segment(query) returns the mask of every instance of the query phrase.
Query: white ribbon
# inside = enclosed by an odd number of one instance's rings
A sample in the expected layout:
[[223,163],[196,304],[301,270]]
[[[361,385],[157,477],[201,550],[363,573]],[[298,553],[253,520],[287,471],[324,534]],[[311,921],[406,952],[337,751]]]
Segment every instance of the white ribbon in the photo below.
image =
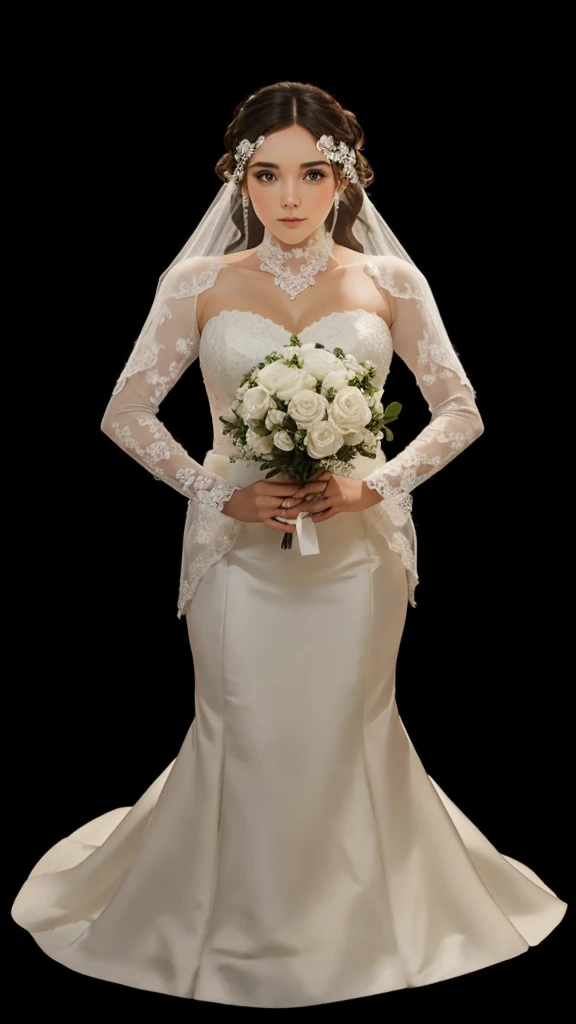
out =
[[319,554],[319,544],[314,521],[309,513],[304,512],[300,512],[295,520],[279,516],[274,517],[277,521],[296,526],[296,532],[299,544],[300,553],[303,555]]
[[318,539],[314,522],[309,513],[300,512],[297,517],[296,522],[296,529],[301,555],[307,555],[319,553],[319,546]]

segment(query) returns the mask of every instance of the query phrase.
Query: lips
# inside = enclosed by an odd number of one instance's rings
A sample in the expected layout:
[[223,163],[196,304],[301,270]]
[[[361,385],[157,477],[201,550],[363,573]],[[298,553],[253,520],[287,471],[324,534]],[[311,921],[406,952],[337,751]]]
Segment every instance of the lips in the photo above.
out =
[[282,223],[300,223],[304,221],[304,218],[283,218],[279,220]]

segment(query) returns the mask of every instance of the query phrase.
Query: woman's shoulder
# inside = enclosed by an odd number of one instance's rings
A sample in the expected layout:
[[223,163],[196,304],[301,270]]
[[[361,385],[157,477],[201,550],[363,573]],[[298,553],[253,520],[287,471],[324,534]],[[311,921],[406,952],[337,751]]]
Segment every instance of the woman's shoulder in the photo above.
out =
[[426,278],[422,272],[413,262],[390,253],[391,254],[362,254],[366,272],[373,277],[379,286],[397,296],[402,295],[406,297],[417,297],[428,287]]

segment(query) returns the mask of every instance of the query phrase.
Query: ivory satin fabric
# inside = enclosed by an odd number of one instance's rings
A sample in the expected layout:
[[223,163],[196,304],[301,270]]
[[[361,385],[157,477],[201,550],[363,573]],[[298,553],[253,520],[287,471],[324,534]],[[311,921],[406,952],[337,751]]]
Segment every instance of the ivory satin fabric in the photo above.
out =
[[74,970],[105,980],[177,996],[254,1007],[294,1007],[354,998],[442,980],[512,958],[542,940],[560,921],[567,906],[527,867],[500,854],[427,775],[400,720],[395,700],[395,665],[406,613],[406,574],[400,559],[360,516],[348,514],[317,524],[320,554],[306,557],[280,548],[281,533],[244,523],[234,548],[207,571],[187,615],[196,676],[196,716],[175,761],[131,809],[122,807],[88,824],[47,852],[19,893],[12,914],[50,956]]

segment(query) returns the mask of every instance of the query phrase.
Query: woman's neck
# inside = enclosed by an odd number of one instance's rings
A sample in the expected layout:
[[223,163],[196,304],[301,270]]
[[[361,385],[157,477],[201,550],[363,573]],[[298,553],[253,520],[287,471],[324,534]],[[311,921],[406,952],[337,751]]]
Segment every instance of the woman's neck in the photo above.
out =
[[287,292],[291,300],[315,282],[315,275],[326,270],[332,254],[333,240],[322,226],[305,239],[298,245],[282,248],[280,242],[266,229],[263,240],[256,253],[260,263],[260,269],[273,275],[275,284]]
[[332,248],[332,239],[322,223],[316,230],[295,245],[280,239],[272,233],[269,229],[265,228],[262,243],[258,248],[259,254],[274,253],[276,257],[284,260],[295,259],[305,259],[310,256],[321,251],[329,255]]

